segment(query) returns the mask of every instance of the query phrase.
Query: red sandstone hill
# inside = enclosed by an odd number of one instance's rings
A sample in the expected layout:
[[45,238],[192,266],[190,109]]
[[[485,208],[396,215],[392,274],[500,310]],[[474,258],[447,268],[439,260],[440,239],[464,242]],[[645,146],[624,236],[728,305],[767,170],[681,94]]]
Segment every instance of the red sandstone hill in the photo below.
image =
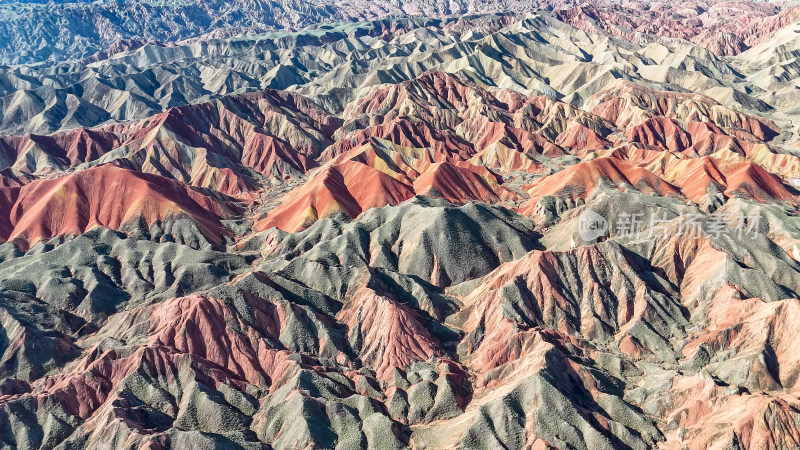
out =
[[321,169],[304,185],[290,192],[282,204],[256,225],[257,229],[262,230],[274,227],[289,231],[296,231],[311,225],[316,220],[342,214],[348,217],[356,217],[363,211],[370,208],[398,204],[414,196],[413,188],[372,167],[353,161]]
[[626,81],[618,81],[612,86],[590,97],[586,102],[586,108],[595,114],[612,121],[619,127],[626,129],[640,124],[648,119],[656,117],[663,124],[664,118],[687,122],[709,122],[721,129],[736,132],[752,140],[767,141],[778,135],[778,127],[771,121],[726,107],[709,97],[700,94],[657,91]]
[[665,181],[649,171],[615,158],[600,158],[583,162],[567,168],[556,174],[544,177],[528,187],[527,191],[531,198],[520,206],[520,213],[528,215],[532,213],[539,199],[544,196],[566,196],[572,199],[589,197],[598,186],[603,186],[618,189],[630,189],[657,196],[677,197],[681,196],[680,190],[675,186]]
[[[516,195],[499,185],[493,180],[465,167],[447,162],[427,164],[424,172],[414,177],[412,185],[361,162],[350,160],[322,168],[306,183],[286,194],[280,206],[269,212],[256,226],[259,231],[274,227],[287,231],[296,231],[306,228],[318,220],[343,214],[347,218],[355,218],[367,209],[398,204],[417,195],[425,195],[444,198],[456,204],[462,204],[472,201],[493,203],[512,198]],[[402,180],[411,180],[403,175]]]
[[[374,17],[380,20],[274,31],[255,24],[170,43],[129,42],[110,49],[91,63],[0,64],[0,130],[22,134],[0,136],[0,448],[253,448],[427,448],[759,449],[800,447],[800,340],[795,338],[800,312],[800,166],[797,87],[800,39],[794,13],[775,2],[597,2],[578,6],[566,0],[502,3],[516,13],[430,18],[442,5],[300,1],[286,0],[275,11],[347,12],[342,18]],[[80,11],[86,3],[0,5],[0,18],[32,11]],[[609,219],[609,232],[600,239],[584,241],[579,225],[588,210]],[[129,3],[155,28],[176,6]],[[452,0],[448,10],[466,14],[497,6]],[[645,212],[640,235],[626,235],[621,219]],[[683,227],[685,217],[700,218],[706,233],[696,235]],[[36,55],[59,54],[46,40],[34,39]],[[0,38],[0,59],[35,57],[9,54]],[[225,11],[262,7],[246,0]],[[747,236],[733,232],[746,216]]]
[[338,142],[326,151],[327,160],[364,142],[369,135],[380,137],[402,146],[413,147],[430,147],[452,156],[456,155],[491,168],[512,171],[538,171],[540,166],[533,161],[539,155],[556,157],[571,151],[598,150],[610,144],[606,138],[612,131],[613,124],[593,114],[544,96],[526,97],[510,90],[486,90],[460,76],[438,71],[429,71],[411,80],[377,90],[350,104],[344,112],[345,123],[337,135]]
[[703,196],[710,192],[720,192],[727,197],[740,196],[762,202],[777,201],[797,202],[797,197],[791,193],[778,177],[768,172],[757,164],[750,162],[732,162],[706,157],[694,159],[682,161],[668,171],[671,176],[678,176],[672,182],[677,185],[686,196],[694,201],[698,201]]
[[[544,177],[528,187],[527,191],[531,198],[520,206],[519,212],[526,215],[532,214],[540,198],[544,196],[567,197],[571,199],[586,198],[599,186],[617,189],[631,189],[652,195],[667,197],[685,198],[701,204],[705,196],[719,194],[729,197],[741,197],[762,202],[775,201],[796,202],[796,197],[779,178],[753,162],[734,162],[706,157],[690,159],[662,158],[658,152],[644,150],[632,151],[617,150],[612,156],[586,161],[567,168],[556,174]],[[651,167],[654,172],[636,165]]]
[[325,150],[322,156],[323,161],[327,161],[360,145],[372,138],[380,138],[405,147],[422,148],[429,147],[444,155],[458,156],[466,160],[475,153],[474,148],[461,137],[454,133],[444,130],[440,130],[432,123],[416,120],[409,117],[403,116],[384,123],[355,131],[342,137],[332,146]]
[[280,181],[300,175],[318,165],[314,160],[330,142],[330,137],[340,122],[303,96],[280,91],[266,90],[255,93],[229,96],[220,100],[173,108],[144,120],[123,124],[108,125],[96,128],[80,128],[48,136],[0,136],[0,170],[9,167],[28,173],[68,169],[84,164],[92,165],[113,160],[132,169],[176,179],[194,186],[213,189],[229,195],[245,195],[259,189],[262,182],[247,171],[251,169],[269,180]]
[[800,15],[797,7],[781,10],[781,5],[777,4],[750,2],[720,2],[701,4],[659,2],[652,4],[641,2],[627,2],[623,4],[610,4],[603,2],[574,6],[556,12],[559,19],[589,33],[601,30],[615,37],[635,42],[647,41],[654,42],[665,41],[669,38],[678,38],[693,42],[720,56],[730,56],[737,55],[769,37],[779,29],[795,22]]
[[31,245],[41,240],[60,235],[78,235],[98,226],[119,229],[125,225],[143,223],[149,225],[185,216],[195,223],[202,234],[213,243],[221,244],[224,231],[218,219],[239,212],[237,208],[194,190],[180,183],[155,175],[138,173],[111,165],[105,165],[53,179],[35,181],[18,188],[0,188],[0,240],[20,240]]
[[314,172],[306,183],[285,194],[280,205],[267,213],[267,217],[257,222],[257,229],[264,230],[273,226],[289,232],[305,228],[317,220],[341,214],[353,219],[369,208],[398,204],[416,195],[425,195],[444,198],[456,204],[463,204],[472,201],[493,203],[516,198],[516,194],[500,185],[503,178],[483,166],[477,166],[463,160],[457,155],[439,152],[434,149],[403,147],[381,139],[374,138],[362,146],[339,155],[323,167]]

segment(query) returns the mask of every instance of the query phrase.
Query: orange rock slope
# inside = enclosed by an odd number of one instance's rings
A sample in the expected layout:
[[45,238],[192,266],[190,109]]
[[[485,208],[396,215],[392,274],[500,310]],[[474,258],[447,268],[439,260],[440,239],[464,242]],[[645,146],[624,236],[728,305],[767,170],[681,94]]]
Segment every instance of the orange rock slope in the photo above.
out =
[[148,227],[156,223],[186,217],[196,224],[200,232],[213,243],[221,244],[226,233],[219,221],[240,211],[237,207],[184,185],[155,175],[144,174],[109,165],[105,165],[48,180],[36,180],[20,188],[3,188],[2,221],[3,233],[0,237],[3,241],[18,240],[28,246],[49,238],[64,235],[78,235],[97,227],[119,229],[127,224],[142,222]]
[[[276,22],[314,21],[313,28],[268,30],[238,16],[244,6],[204,2],[204,9],[226,11],[204,36],[195,27],[174,43],[132,39],[64,63],[6,64],[9,46],[29,50],[12,58],[56,57],[68,49],[0,43],[0,131],[0,161],[0,448],[453,449],[788,449],[800,447],[800,350],[796,327],[800,312],[800,177],[797,10],[781,3],[707,1],[702,3],[517,1],[469,5],[459,0],[446,4],[448,11],[471,14],[436,18],[442,5],[341,2],[268,4]],[[0,5],[0,35],[33,11],[59,10],[61,15],[107,6],[72,3],[63,5]],[[153,27],[198,26],[192,17],[175,23],[173,12],[198,5],[189,3],[143,8]],[[117,5],[97,26],[105,30],[113,15],[142,4]],[[329,16],[380,20],[315,23]],[[495,6],[503,13],[476,14]]]

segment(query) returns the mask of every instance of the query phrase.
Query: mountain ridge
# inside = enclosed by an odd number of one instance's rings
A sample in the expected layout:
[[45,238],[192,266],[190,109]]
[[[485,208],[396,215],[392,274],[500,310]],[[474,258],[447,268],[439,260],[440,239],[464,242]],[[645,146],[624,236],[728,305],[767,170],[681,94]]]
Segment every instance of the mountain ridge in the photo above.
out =
[[[180,3],[114,2],[0,6],[0,35],[0,86],[0,449],[568,448],[573,449],[794,448],[800,445],[800,376],[795,325],[800,315],[800,29],[794,3],[740,2],[410,2],[220,3],[189,0]],[[63,26],[76,11],[85,13],[86,29]],[[50,42],[53,27],[63,27],[63,45]]]

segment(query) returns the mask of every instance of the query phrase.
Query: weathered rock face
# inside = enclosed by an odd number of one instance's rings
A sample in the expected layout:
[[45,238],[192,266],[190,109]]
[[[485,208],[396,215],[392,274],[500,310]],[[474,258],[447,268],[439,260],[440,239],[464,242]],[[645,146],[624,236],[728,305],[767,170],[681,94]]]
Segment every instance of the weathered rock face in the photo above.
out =
[[[51,4],[38,1],[22,2],[25,7],[15,7],[7,2],[0,9],[3,25],[0,29],[0,63],[11,64],[80,59],[88,63],[104,60],[144,46],[164,47],[188,38],[216,39],[283,29],[288,30],[327,23],[374,20],[389,17],[440,17],[481,13],[554,11],[559,19],[585,32],[600,32],[635,42],[681,38],[702,46],[720,56],[733,56],[766,39],[782,27],[797,21],[800,13],[793,2],[729,2],[717,0],[685,3],[632,1],[625,3],[602,1],[585,4],[564,0],[510,0],[475,3],[458,0],[445,4],[418,0],[400,3],[383,0],[378,2],[317,0],[307,3],[292,1],[276,5],[253,1],[232,4],[220,1],[200,2],[195,0],[176,4],[165,4],[151,1],[122,4],[56,1]],[[371,31],[378,36],[385,29],[403,28],[404,24],[386,23]],[[60,46],[51,45],[60,38]]]
[[[310,4],[187,2],[176,4],[123,3],[0,5],[0,61],[48,61],[0,67],[0,131],[0,173],[0,449],[241,448],[251,449],[654,448],[794,448],[800,446],[800,299],[800,173],[797,10],[775,3],[516,2],[469,4],[322,2]],[[48,44],[55,28],[99,18],[88,31],[64,31],[62,47]],[[502,14],[435,17],[500,9]]]
[[8,222],[4,226],[9,232],[0,237],[4,241],[16,241],[22,247],[27,248],[43,240],[62,235],[78,235],[97,227],[104,227],[117,229],[141,225],[147,229],[158,224],[178,230],[182,221],[188,222],[192,228],[192,235],[178,234],[180,241],[196,248],[201,245],[222,245],[224,230],[219,220],[242,212],[238,207],[194,190],[183,184],[156,176],[128,170],[111,165],[103,165],[51,180],[38,180],[14,190],[15,203],[7,205]]

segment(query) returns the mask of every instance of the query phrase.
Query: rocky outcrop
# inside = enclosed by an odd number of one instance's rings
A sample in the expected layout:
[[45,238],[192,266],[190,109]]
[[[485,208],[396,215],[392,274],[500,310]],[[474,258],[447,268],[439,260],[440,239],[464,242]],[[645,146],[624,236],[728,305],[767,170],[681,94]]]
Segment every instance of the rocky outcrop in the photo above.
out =
[[[795,448],[800,440],[800,375],[795,327],[800,311],[800,231],[797,75],[798,41],[793,12],[776,3],[740,2],[671,3],[461,2],[226,4],[189,1],[178,4],[123,3],[0,5],[0,37],[12,29],[27,38],[0,42],[0,60],[46,62],[0,67],[0,131],[0,164],[0,448],[144,448],[388,448],[742,448]],[[48,44],[54,28],[60,27],[58,46]],[[445,13],[492,12],[503,12],[442,17]]]

